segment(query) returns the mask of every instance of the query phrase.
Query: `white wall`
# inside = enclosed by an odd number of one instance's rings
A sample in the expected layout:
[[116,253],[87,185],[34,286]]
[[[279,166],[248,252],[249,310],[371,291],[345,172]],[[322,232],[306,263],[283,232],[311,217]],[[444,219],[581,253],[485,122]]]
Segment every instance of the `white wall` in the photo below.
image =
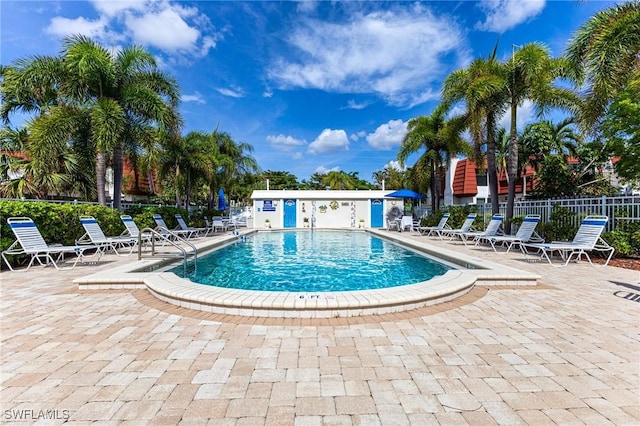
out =
[[[253,211],[255,228],[266,228],[265,219],[269,219],[270,228],[282,228],[284,224],[284,200],[291,199],[296,199],[296,228],[303,228],[311,225],[312,216],[315,218],[314,227],[321,228],[357,228],[361,226],[360,219],[364,219],[363,227],[371,227],[371,199],[383,199],[383,214],[387,213],[394,203],[402,209],[403,199],[384,199],[385,192],[380,191],[261,191],[254,194]],[[275,211],[264,211],[265,200],[270,200]],[[304,222],[305,217],[309,218],[309,222]],[[383,221],[383,227],[387,224]]]

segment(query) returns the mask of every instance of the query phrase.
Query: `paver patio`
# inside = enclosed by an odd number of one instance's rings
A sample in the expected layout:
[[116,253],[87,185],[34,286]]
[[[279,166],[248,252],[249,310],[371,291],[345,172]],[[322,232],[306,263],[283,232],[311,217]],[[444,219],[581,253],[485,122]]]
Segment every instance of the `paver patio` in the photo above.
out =
[[[40,424],[150,424],[277,425],[532,424],[640,425],[640,303],[628,294],[640,294],[640,272],[611,267],[593,267],[583,262],[556,269],[544,263],[526,263],[521,253],[497,254],[486,248],[472,248],[428,238],[435,245],[457,249],[471,255],[541,274],[541,287],[481,289],[464,300],[404,314],[375,317],[311,321],[299,320],[244,319],[189,311],[158,302],[145,291],[78,291],[72,279],[136,259],[110,256],[99,266],[80,265],[69,272],[37,267],[27,272],[0,273],[1,368],[0,413],[2,423],[17,421]],[[427,238],[402,233],[406,238]]]

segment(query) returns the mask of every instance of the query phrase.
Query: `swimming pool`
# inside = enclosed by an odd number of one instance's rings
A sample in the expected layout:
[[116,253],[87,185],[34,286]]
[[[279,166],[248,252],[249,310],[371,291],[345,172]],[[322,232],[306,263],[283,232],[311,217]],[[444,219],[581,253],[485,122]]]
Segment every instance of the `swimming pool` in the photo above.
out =
[[[281,231],[255,234],[245,240],[210,253],[198,259],[197,275],[187,277],[194,282],[212,286],[250,290],[294,292],[322,292],[345,291],[385,288],[422,282],[444,274],[453,267],[401,247],[394,243],[363,232],[324,231]],[[170,271],[178,275],[183,275],[183,267],[176,267]]]

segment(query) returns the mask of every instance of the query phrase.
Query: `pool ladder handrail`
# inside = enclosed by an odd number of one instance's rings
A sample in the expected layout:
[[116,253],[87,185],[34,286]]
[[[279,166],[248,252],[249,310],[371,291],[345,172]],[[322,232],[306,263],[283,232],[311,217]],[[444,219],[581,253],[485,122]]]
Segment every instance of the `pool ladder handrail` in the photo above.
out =
[[[193,273],[197,273],[197,249],[195,245],[171,231],[163,227],[159,227],[157,228],[145,228],[140,231],[138,237],[138,260],[142,260],[142,246],[145,239],[149,238],[151,245],[151,256],[155,256],[159,253],[156,253],[155,246],[156,239],[162,241],[166,242],[173,246],[182,252],[184,276],[188,276],[188,252],[180,243],[187,245],[192,249],[193,257]],[[165,256],[168,257],[177,257],[175,256]]]

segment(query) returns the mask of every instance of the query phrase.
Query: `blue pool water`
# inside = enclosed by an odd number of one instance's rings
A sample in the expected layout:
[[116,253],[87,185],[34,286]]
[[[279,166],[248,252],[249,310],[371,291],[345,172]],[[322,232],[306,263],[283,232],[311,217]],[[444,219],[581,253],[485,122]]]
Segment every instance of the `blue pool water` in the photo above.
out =
[[[284,231],[258,233],[234,244],[215,251],[198,259],[197,275],[187,277],[194,282],[214,286],[240,289],[295,292],[319,292],[342,291],[384,288],[421,282],[442,274],[453,268],[405,249],[390,242],[362,232],[328,231]],[[170,270],[178,275],[182,274],[182,266]]]

